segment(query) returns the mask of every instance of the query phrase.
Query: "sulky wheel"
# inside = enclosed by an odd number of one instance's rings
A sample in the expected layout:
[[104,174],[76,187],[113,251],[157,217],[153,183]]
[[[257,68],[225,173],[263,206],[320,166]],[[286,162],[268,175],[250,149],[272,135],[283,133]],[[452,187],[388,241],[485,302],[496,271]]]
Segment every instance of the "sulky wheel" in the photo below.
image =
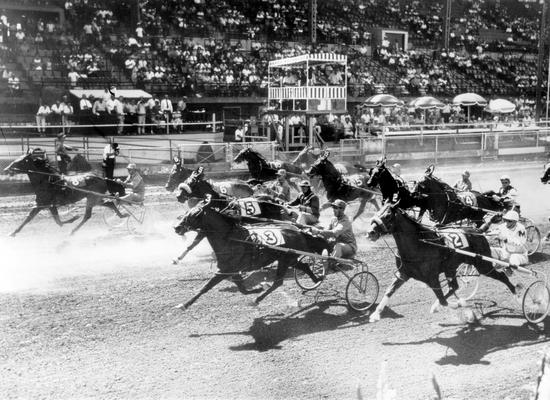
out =
[[367,271],[362,271],[357,273],[349,279],[346,289],[346,301],[350,308],[356,311],[366,311],[375,305],[379,292],[379,284],[377,278],[371,273]]
[[528,253],[528,257],[529,256],[535,253],[539,250],[541,242],[541,235],[539,230],[535,225],[530,225],[526,227],[526,244]]
[[[114,211],[108,207],[103,207],[103,213],[102,215],[104,223],[111,229],[117,229],[124,228],[128,222],[127,223],[127,218],[122,218],[118,217]],[[126,211],[119,206],[120,211],[123,213]]]
[[[325,264],[322,259],[307,255],[299,257],[298,262],[308,265],[313,274],[319,277],[324,277],[326,272],[325,269]],[[316,288],[322,283],[322,279],[317,282],[313,282],[309,276],[304,272],[298,268],[294,268],[294,274],[295,280],[298,286],[304,290],[311,290]]]
[[127,223],[127,227],[130,234],[135,234],[139,232],[143,223],[145,219],[145,207],[142,205],[125,205],[126,211],[129,215],[126,219]]
[[550,290],[545,281],[539,280],[532,283],[526,290],[523,297],[522,306],[523,316],[531,323],[538,323],[544,321],[550,310]]
[[472,298],[476,293],[479,286],[480,275],[476,268],[472,265],[467,263],[463,263],[458,266],[455,276],[459,287],[455,293],[457,297],[464,300],[468,300]]

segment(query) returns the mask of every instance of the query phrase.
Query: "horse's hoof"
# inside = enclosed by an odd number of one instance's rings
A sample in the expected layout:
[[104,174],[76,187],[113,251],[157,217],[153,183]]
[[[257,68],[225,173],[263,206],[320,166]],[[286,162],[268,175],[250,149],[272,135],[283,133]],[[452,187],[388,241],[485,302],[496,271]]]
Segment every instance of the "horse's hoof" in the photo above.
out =
[[9,237],[14,237],[17,235],[14,233],[12,233],[7,236]]
[[188,308],[185,304],[181,303],[179,304],[175,306],[174,305],[174,309],[178,309],[179,310],[184,311]]
[[461,298],[459,298],[458,301],[458,305],[461,307],[467,307],[467,301],[465,299]]
[[369,322],[376,322],[380,321],[381,317],[380,313],[374,312],[369,318]]
[[441,306],[439,302],[435,302],[431,307],[429,312],[433,314],[439,312],[441,308]]
[[172,262],[173,265],[177,265],[179,262],[179,260],[177,259],[173,259]]

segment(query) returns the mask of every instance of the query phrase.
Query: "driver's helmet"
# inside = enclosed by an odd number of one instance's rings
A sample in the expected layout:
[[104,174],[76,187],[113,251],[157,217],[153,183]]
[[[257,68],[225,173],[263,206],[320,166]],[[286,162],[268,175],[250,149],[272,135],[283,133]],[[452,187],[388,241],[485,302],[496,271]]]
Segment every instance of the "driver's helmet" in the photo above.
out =
[[503,216],[503,220],[508,221],[513,221],[518,222],[519,220],[519,216],[518,212],[514,211],[515,210],[510,210]]

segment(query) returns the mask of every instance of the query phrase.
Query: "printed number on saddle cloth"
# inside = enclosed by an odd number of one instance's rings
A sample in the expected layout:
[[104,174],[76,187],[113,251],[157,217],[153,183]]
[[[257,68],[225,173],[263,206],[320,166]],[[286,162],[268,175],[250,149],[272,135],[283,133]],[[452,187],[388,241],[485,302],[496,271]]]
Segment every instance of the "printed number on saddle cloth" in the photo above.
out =
[[444,238],[446,245],[453,248],[457,248],[461,249],[466,248],[470,245],[469,244],[465,234],[461,230],[457,230],[447,229],[449,230],[439,231],[440,235]]
[[356,175],[353,175],[345,177],[346,182],[351,185],[356,186],[362,186],[364,182],[363,181],[364,178],[362,176]]
[[462,203],[468,206],[477,206],[477,200],[474,194],[470,192],[460,192],[457,194]]
[[241,215],[248,216],[262,215],[261,214],[261,209],[259,204],[257,200],[253,198],[241,198],[243,199],[238,199],[238,203],[240,207],[241,213]]
[[271,164],[274,169],[281,169],[282,167],[282,162],[278,161],[272,161]]
[[272,228],[252,228],[248,228],[252,241],[263,244],[274,246],[286,244],[282,233],[280,229]]
[[226,195],[228,194],[228,185],[224,184],[215,184],[217,187],[220,193]]
[[85,178],[87,177],[83,176],[72,176],[74,177],[66,178],[65,180],[70,186],[77,187],[84,186],[86,185]]

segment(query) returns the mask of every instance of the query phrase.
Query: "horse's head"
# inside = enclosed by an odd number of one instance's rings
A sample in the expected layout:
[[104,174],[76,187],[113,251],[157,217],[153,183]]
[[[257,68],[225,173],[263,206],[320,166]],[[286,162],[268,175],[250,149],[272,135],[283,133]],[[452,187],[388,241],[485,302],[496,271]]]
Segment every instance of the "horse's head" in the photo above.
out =
[[176,156],[173,160],[174,163],[168,177],[168,179],[165,185],[165,190],[172,192],[179,184],[183,182],[189,177],[191,173],[190,169],[184,167],[181,158]]
[[33,150],[29,149],[26,154],[20,156],[9,164],[3,171],[7,172],[11,174],[16,173],[25,173],[31,171],[46,170],[48,165],[48,160],[45,151],[39,148]]
[[240,163],[247,162],[253,159],[261,159],[261,156],[250,147],[248,146],[244,148],[234,157],[233,162],[236,163]]
[[395,219],[395,215],[399,202],[393,204],[388,201],[375,216],[371,218],[370,223],[367,229],[367,235],[370,240],[375,241],[379,239],[383,235],[392,232],[394,228]]
[[547,184],[550,179],[550,162],[544,165],[544,172],[542,177],[541,178],[541,182],[545,184]]
[[328,159],[329,155],[330,155],[329,151],[325,150],[321,154],[317,159],[305,173],[310,177],[316,176],[340,178],[341,175],[332,163]]
[[381,160],[377,160],[376,165],[371,169],[369,178],[367,181],[367,186],[371,187],[375,187],[379,185],[380,179],[383,174],[387,169],[385,163],[386,163],[386,159],[385,158]]
[[182,216],[178,217],[178,221],[174,228],[176,234],[180,235],[184,235],[186,232],[199,229],[202,225],[202,218],[205,212],[210,205],[210,197],[208,199],[199,203],[194,207],[190,209]]
[[201,198],[205,198],[207,195],[211,195],[217,198],[218,197],[212,186],[208,181],[204,179],[204,168],[200,165],[196,170],[192,172],[188,178],[182,183],[179,184],[178,187],[179,192],[177,198],[179,202],[184,202],[191,197]]

